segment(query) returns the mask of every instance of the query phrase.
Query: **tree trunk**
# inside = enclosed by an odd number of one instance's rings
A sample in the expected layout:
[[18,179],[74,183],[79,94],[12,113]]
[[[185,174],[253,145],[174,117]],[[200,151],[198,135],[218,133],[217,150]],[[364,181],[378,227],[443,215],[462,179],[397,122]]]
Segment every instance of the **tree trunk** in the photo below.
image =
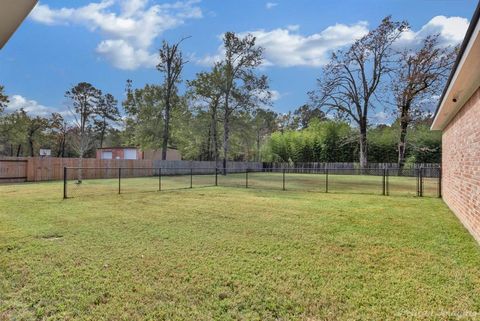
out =
[[17,151],[16,156],[19,157],[20,157],[22,145],[20,143],[17,148]]
[[102,129],[100,139],[100,148],[103,148],[103,144],[105,132],[105,129]]
[[359,143],[360,147],[359,154],[360,167],[363,169],[367,167],[368,163],[367,158],[368,154],[367,151],[367,131],[366,124],[361,122],[360,127],[360,132]]
[[405,163],[406,147],[406,138],[407,134],[408,122],[402,120],[400,126],[401,126],[400,137],[398,145],[398,166],[401,171],[404,167]]
[[223,145],[223,172],[225,176],[227,173],[227,160],[228,150],[229,130],[229,120],[227,116],[224,119],[224,126]]
[[82,174],[83,158],[83,153],[84,152],[80,153],[79,160],[79,167],[77,173],[77,183],[81,183],[82,181]]
[[31,138],[30,136],[28,139],[30,154],[31,157],[34,157],[34,143],[32,139]]
[[217,124],[217,107],[218,101],[215,100],[212,104],[210,111],[211,114],[209,134],[209,147],[210,155],[209,153],[210,159],[208,160],[214,160],[216,165],[216,163],[218,158],[218,145]]
[[[211,125],[208,130],[206,148],[206,154],[204,147],[202,147],[201,156],[202,160],[204,160],[211,161],[213,157],[211,142],[211,135],[212,137],[211,129]],[[207,155],[206,156],[206,157],[203,156]]]
[[213,158],[215,162],[215,166],[217,166],[218,156],[218,142],[217,123],[217,106],[218,102],[216,102],[214,108],[212,112],[212,136],[213,142]]
[[85,152],[86,140],[85,133],[83,132],[80,137],[79,159],[79,165],[77,173],[77,182],[78,184],[82,183],[82,177],[83,157]]
[[256,141],[257,147],[257,155],[256,159],[258,163],[260,160],[260,131],[257,131],[257,137]]
[[409,121],[408,113],[410,108],[409,104],[406,105],[401,107],[400,128],[400,134],[398,146],[398,163],[399,171],[401,171],[404,167],[405,163],[406,147],[406,139]]
[[167,100],[165,112],[165,118],[163,135],[162,150],[162,160],[166,160],[167,156],[168,143],[169,133],[170,110],[170,104]]
[[57,153],[57,157],[62,157],[62,159],[65,155],[64,156],[65,148],[65,138],[62,137],[62,139],[60,141],[59,147]]

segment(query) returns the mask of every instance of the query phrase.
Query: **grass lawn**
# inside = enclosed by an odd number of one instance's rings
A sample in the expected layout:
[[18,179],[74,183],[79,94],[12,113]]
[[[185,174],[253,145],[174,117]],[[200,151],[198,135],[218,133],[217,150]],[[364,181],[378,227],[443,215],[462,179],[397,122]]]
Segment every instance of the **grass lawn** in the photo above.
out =
[[[193,175],[186,174],[175,176],[162,176],[160,181],[158,176],[129,178],[123,177],[121,181],[121,193],[155,192],[160,189],[165,190],[195,187],[210,187],[215,185],[215,174]],[[381,195],[383,191],[383,176],[335,175],[328,175],[328,193],[356,193]],[[237,173],[217,176],[218,186],[227,187],[238,187],[245,188],[248,183],[248,188],[259,189],[266,189],[279,191],[283,189],[283,173],[250,172],[247,179],[246,173]],[[118,192],[118,177],[109,179],[87,179],[80,185],[75,184],[75,180],[69,180],[67,193],[69,197],[76,197],[103,194],[110,195]],[[326,192],[326,176],[322,174],[309,174],[287,173],[285,177],[285,188],[289,191]],[[389,195],[415,196],[417,192],[417,177],[402,177],[390,176],[388,179]],[[438,178],[424,178],[424,197],[438,197]]]
[[375,195],[307,192],[291,190],[283,191],[257,188],[247,189],[216,187],[145,193],[130,193],[126,184],[126,193],[62,199],[62,183],[47,183],[0,186],[0,320],[399,320],[467,320],[480,318],[480,248],[440,199]]

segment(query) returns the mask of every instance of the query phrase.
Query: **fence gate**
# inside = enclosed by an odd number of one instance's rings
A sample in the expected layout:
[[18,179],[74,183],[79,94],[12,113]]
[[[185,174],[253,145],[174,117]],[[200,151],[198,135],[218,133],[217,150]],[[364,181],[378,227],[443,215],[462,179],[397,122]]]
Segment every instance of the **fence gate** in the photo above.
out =
[[27,180],[27,166],[28,162],[27,160],[9,159],[0,159],[0,183],[24,182]]

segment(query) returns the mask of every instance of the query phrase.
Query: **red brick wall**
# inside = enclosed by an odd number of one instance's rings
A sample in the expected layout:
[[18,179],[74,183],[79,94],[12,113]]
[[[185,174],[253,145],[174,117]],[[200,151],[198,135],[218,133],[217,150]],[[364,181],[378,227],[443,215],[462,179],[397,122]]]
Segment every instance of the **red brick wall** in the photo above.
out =
[[442,193],[443,198],[446,203],[475,238],[480,242],[480,87],[472,96],[447,126],[443,131],[442,140]]

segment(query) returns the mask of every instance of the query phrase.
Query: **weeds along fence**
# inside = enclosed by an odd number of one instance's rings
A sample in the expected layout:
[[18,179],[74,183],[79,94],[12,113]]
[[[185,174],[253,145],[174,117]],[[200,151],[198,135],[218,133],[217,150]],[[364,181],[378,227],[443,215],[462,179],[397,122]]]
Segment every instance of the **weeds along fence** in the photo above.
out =
[[216,186],[273,190],[286,191],[284,190],[333,193],[359,193],[385,195],[401,195],[441,197],[441,168],[368,168],[362,169],[356,168],[232,168],[227,169],[206,167],[138,168],[94,168],[64,167],[63,197],[68,198],[94,195],[148,192]]

